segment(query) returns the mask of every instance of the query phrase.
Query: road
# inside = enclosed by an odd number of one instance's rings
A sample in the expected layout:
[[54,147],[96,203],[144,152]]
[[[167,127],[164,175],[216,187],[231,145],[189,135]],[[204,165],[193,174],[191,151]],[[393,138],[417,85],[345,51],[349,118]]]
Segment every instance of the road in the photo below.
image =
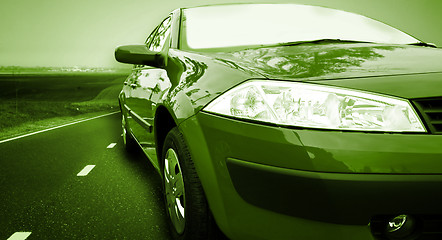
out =
[[[22,138],[0,144],[0,239],[7,239],[17,232],[30,232],[28,239],[151,239],[157,240],[170,239],[161,192],[161,181],[154,169],[149,163],[147,158],[140,152],[129,154],[123,148],[120,126],[120,115],[119,113],[87,121]],[[77,176],[87,165],[96,165],[86,176]]]

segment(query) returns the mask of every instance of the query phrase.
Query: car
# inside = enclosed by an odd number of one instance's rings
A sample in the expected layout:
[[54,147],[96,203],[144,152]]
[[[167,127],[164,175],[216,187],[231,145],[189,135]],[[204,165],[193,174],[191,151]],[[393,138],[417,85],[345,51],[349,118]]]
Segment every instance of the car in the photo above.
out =
[[119,96],[124,144],[127,150],[142,149],[162,180],[166,207],[173,239],[207,239],[221,237],[232,239],[438,239],[442,236],[442,51],[433,44],[427,43],[383,23],[361,15],[324,7],[293,4],[248,4],[212,5],[175,9],[156,27],[143,44],[118,46],[115,51],[116,61],[135,65]]

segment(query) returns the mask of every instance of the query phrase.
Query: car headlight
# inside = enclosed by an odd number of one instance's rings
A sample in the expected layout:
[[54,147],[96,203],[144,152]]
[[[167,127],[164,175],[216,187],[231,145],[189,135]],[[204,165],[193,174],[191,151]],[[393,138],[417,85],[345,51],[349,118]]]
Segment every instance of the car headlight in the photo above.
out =
[[408,100],[372,93],[307,83],[261,80],[251,80],[237,86],[223,94],[206,106],[204,110],[208,112],[243,119],[272,123],[280,125],[327,129],[373,131],[398,132],[426,132],[425,128]]

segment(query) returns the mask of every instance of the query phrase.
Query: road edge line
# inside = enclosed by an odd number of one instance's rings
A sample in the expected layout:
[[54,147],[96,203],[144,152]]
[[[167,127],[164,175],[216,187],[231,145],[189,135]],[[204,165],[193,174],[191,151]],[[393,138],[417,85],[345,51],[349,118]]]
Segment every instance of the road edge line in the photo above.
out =
[[121,111],[116,111],[114,112],[113,112],[105,114],[90,118],[77,121],[71,123],[65,124],[50,128],[34,132],[26,134],[11,138],[3,140],[0,141],[0,144],[11,141],[16,140],[22,138],[40,133],[46,132],[52,130],[64,127],[91,120],[107,116],[118,113]]

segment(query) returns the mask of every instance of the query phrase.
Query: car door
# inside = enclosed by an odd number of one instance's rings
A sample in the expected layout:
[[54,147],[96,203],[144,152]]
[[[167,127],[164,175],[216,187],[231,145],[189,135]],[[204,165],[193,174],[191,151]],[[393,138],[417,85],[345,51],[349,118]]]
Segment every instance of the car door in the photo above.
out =
[[[131,77],[128,78],[126,88],[128,90],[126,96],[126,104],[130,111],[129,126],[131,131],[143,149],[153,161],[156,159],[155,152],[155,142],[153,130],[155,108],[160,96],[171,86],[165,70],[142,65],[135,65]],[[146,41],[146,44],[149,50],[159,52],[164,50],[169,41],[171,25],[171,16],[169,16],[153,31]],[[158,164],[155,161],[154,165]]]

